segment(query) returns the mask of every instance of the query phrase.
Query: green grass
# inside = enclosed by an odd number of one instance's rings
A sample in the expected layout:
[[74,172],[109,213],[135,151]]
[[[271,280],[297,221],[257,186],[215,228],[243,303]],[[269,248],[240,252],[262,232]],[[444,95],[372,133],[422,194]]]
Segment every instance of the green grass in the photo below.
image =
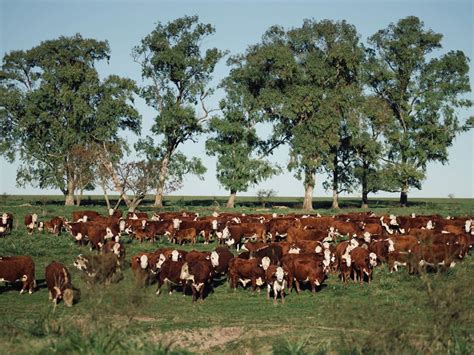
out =
[[[224,282],[202,303],[192,304],[190,296],[183,297],[180,293],[155,295],[155,285],[137,290],[130,270],[126,268],[122,282],[106,287],[85,285],[71,262],[80,253],[88,253],[88,247],[79,248],[66,234],[59,237],[43,234],[27,235],[23,223],[24,214],[36,212],[42,220],[57,215],[69,216],[75,209],[91,209],[105,212],[102,199],[98,197],[85,198],[83,207],[63,207],[61,196],[1,196],[0,211],[12,212],[15,217],[15,230],[10,236],[0,239],[0,255],[30,254],[35,262],[40,289],[32,295],[19,295],[19,291],[0,286],[0,353],[57,353],[92,354],[117,353],[180,353],[184,352],[229,353],[246,352],[288,354],[323,353],[335,351],[339,353],[472,353],[474,326],[473,270],[474,262],[472,255],[448,272],[411,277],[403,270],[391,275],[385,266],[376,268],[372,285],[342,285],[335,275],[331,275],[323,289],[314,296],[308,290],[298,296],[294,292],[286,296],[286,304],[275,306],[267,300],[263,289],[260,295],[240,288],[233,293]],[[474,199],[435,199],[413,200],[408,208],[398,208],[395,200],[379,199],[370,208],[377,213],[411,214],[473,215]],[[45,266],[53,260],[61,262],[69,267],[75,286],[81,288],[81,301],[71,309],[60,304],[54,311],[42,282]],[[173,197],[166,200],[166,210],[190,210],[209,215],[216,208],[224,212],[225,198],[199,197]],[[281,209],[274,206],[298,204],[299,199],[273,199],[273,208],[262,211],[253,198],[239,198],[237,212],[301,212],[295,208]],[[358,210],[358,200],[342,199],[342,211],[326,210],[329,199],[315,200],[316,212],[330,214]],[[140,251],[151,251],[164,244],[130,242],[126,244],[127,258]],[[146,201],[141,210],[152,211],[151,199]],[[208,250],[216,246],[199,244],[195,249]]]

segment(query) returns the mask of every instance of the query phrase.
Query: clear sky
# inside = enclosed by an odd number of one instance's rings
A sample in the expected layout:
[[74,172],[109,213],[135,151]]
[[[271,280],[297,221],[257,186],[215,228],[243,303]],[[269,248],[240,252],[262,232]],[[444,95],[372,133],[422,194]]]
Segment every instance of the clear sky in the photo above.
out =
[[[215,35],[207,39],[203,45],[229,50],[231,54],[241,53],[250,45],[260,41],[261,36],[268,27],[277,24],[286,28],[300,26],[304,18],[343,20],[355,25],[364,43],[371,34],[404,17],[414,15],[423,20],[426,27],[443,34],[443,48],[439,54],[456,49],[463,50],[469,58],[473,59],[473,1],[414,1],[385,1],[381,0],[361,1],[228,1],[224,0],[204,1],[120,1],[116,0],[88,1],[81,0],[43,1],[0,0],[0,56],[14,49],[29,49],[44,40],[56,38],[61,35],[69,36],[77,33],[100,40],[108,40],[111,48],[111,61],[97,66],[102,77],[112,73],[132,78],[141,83],[139,68],[131,59],[131,49],[160,22],[164,23],[184,15],[198,15],[201,22],[211,23],[216,29]],[[459,197],[474,197],[474,131],[459,136],[449,151],[449,164],[432,163],[428,166],[427,177],[421,191],[414,190],[409,193],[413,197],[446,197],[449,193]],[[180,148],[184,153],[201,157],[208,170],[203,182],[193,177],[187,178],[184,187],[174,194],[193,195],[227,195],[227,191],[220,187],[215,177],[216,159],[206,156],[204,147],[205,135],[196,143],[189,143]],[[303,196],[303,185],[289,173],[284,173],[250,189],[245,195],[254,195],[257,190],[273,188],[279,196]],[[20,188],[16,186],[16,173],[17,163],[10,164],[0,157],[0,193],[19,194],[61,193],[53,190],[40,190],[32,187]],[[135,103],[143,118],[143,135],[147,134],[156,114],[139,98]],[[223,61],[216,67],[214,85],[227,75],[228,69]],[[288,161],[288,150],[283,147],[271,159],[285,166]],[[322,187],[323,175],[318,175],[314,196],[330,196]],[[221,94],[217,93],[209,102],[208,106],[215,107]],[[474,114],[473,109],[462,113],[463,117]],[[474,77],[471,63],[470,79],[473,86]],[[136,137],[128,137],[130,143],[136,141]],[[380,196],[392,196],[381,192]]]

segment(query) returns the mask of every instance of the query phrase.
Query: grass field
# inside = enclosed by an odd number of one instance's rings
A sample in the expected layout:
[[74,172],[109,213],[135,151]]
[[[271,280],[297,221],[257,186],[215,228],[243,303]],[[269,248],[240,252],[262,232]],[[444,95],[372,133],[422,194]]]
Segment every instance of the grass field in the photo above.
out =
[[[273,306],[262,291],[261,295],[239,288],[235,293],[229,289],[225,281],[201,303],[192,304],[191,297],[179,294],[155,296],[155,285],[142,289],[136,287],[131,271],[127,269],[121,282],[107,287],[85,285],[72,263],[76,255],[88,252],[88,247],[77,247],[66,233],[59,237],[43,234],[27,235],[23,222],[24,214],[35,212],[43,220],[58,215],[70,217],[72,210],[91,209],[106,213],[101,197],[86,197],[82,207],[64,207],[61,196],[0,196],[0,211],[12,212],[15,217],[15,230],[10,236],[0,239],[0,255],[31,255],[35,262],[39,290],[31,295],[21,295],[10,287],[0,286],[0,353],[78,353],[83,354],[130,353],[265,353],[287,354],[306,353],[431,353],[472,354],[474,339],[473,255],[449,271],[411,277],[404,269],[394,274],[389,274],[386,265],[376,268],[372,285],[350,284],[344,287],[335,275],[331,275],[322,290],[314,296],[307,290],[299,296],[294,292],[287,296],[285,305]],[[371,209],[377,213],[411,214],[474,215],[474,199],[413,199],[407,208],[398,208],[395,200],[379,199],[372,202]],[[54,311],[43,283],[44,269],[53,259],[68,265],[75,286],[81,289],[81,301],[71,309],[60,303]],[[166,200],[166,210],[188,210],[208,214],[215,210],[224,211],[225,197],[173,197]],[[280,197],[270,201],[272,208],[262,209],[254,198],[239,198],[237,211],[258,213],[276,211],[281,213],[300,212],[301,199]],[[329,210],[330,199],[315,200],[316,213],[329,214],[358,210],[359,200],[342,199],[340,211]],[[140,251],[151,251],[167,243],[139,243],[126,241],[127,258]],[[210,250],[216,246],[199,244],[195,249]],[[141,210],[151,211],[151,200],[147,200]]]

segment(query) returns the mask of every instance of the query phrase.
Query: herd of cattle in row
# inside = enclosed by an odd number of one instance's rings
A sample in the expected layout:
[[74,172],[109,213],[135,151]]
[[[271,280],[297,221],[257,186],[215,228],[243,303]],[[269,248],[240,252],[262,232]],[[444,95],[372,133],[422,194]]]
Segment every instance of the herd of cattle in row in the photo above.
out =
[[[156,293],[160,293],[162,285],[167,284],[169,293],[179,286],[185,294],[189,288],[193,295],[193,301],[204,298],[205,290],[213,291],[214,282],[225,275],[231,288],[235,289],[240,282],[244,287],[250,283],[253,291],[267,284],[267,299],[272,292],[275,304],[279,294],[283,304],[286,289],[291,291],[294,285],[298,294],[301,290],[301,284],[308,284],[313,293],[317,291],[330,274],[337,274],[344,284],[351,280],[371,283],[374,268],[386,262],[390,272],[397,271],[399,266],[406,266],[411,274],[427,268],[450,268],[465,257],[474,243],[474,224],[471,217],[414,216],[377,216],[371,212],[353,213],[335,216],[258,214],[216,213],[201,218],[197,213],[181,212],[156,213],[150,218],[147,213],[130,213],[124,218],[119,210],[110,210],[108,217],[93,211],[77,211],[72,213],[72,222],[60,216],[47,221],[39,221],[36,214],[28,214],[23,221],[30,235],[36,230],[59,235],[66,231],[80,245],[88,244],[98,254],[80,255],[73,261],[88,283],[112,283],[121,280],[121,269],[126,265],[123,237],[127,235],[140,241],[165,238],[173,244],[196,243],[201,239],[205,244],[216,241],[218,245],[212,252],[185,251],[177,247],[158,248],[155,252],[142,252],[132,257],[129,264],[138,283],[143,286],[155,281],[158,285]],[[0,281],[24,283],[20,292],[33,291],[36,286],[34,262],[30,256],[0,257]],[[50,298],[55,304],[61,299],[70,307],[79,291],[72,286],[70,273],[64,265],[53,262],[46,267],[45,276]],[[13,214],[3,213],[0,222],[0,236],[8,235],[13,230]]]

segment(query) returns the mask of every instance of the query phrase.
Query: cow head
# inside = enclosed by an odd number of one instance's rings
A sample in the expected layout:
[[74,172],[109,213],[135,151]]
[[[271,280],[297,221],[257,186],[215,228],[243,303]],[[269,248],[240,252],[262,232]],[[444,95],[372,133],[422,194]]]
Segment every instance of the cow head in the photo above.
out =
[[370,243],[371,241],[371,234],[368,232],[364,232],[363,237],[364,237],[364,241],[367,243]]
[[71,307],[73,306],[74,298],[74,293],[73,289],[68,288],[66,289],[65,289],[62,295],[63,300],[66,306]]
[[234,245],[235,241],[233,238],[229,238],[231,239],[227,239],[225,242],[226,245],[230,246]]
[[218,224],[217,220],[213,220],[211,221],[212,227],[213,230],[217,230],[218,226]]
[[146,269],[148,265],[148,259],[147,254],[146,256],[145,254],[141,256],[139,260],[140,261],[140,265],[141,269]]
[[126,221],[122,219],[122,220],[119,221],[119,231],[122,232],[127,232],[128,234],[128,230],[126,230]]
[[377,266],[377,257],[375,253],[371,252],[369,255],[369,261],[371,266],[373,267]]
[[353,249],[357,247],[358,245],[359,247],[359,242],[355,239],[351,239],[350,241],[350,245],[352,248]]
[[269,257],[265,256],[266,257],[263,257],[260,265],[263,269],[264,270],[266,271],[270,265],[271,263],[271,261]]
[[77,257],[76,258],[73,264],[76,268],[82,271],[86,271],[88,267],[89,260],[81,254]]
[[278,266],[275,272],[275,275],[277,282],[282,283],[284,279],[286,273],[285,272],[283,268],[279,266],[279,268]]
[[295,246],[291,246],[288,253],[291,254],[299,254],[301,249],[300,248]]
[[112,249],[113,253],[117,256],[120,257],[120,249],[121,245],[117,242],[113,245]]
[[465,232],[468,233],[471,231],[472,223],[472,219],[469,219],[465,221]]
[[108,210],[109,216],[113,216],[115,211],[113,210],[115,209],[111,208]]
[[40,221],[38,224],[38,231],[43,231],[45,225],[43,221]]
[[213,267],[215,267],[219,266],[219,254],[215,251],[213,251],[210,256],[211,263]]
[[178,251],[179,250],[173,250],[171,253],[171,260],[177,262],[179,259],[180,255]]
[[175,218],[172,220],[173,224],[173,228],[176,230],[178,230],[179,229],[182,222],[180,219],[176,218]]
[[411,216],[411,218],[416,218],[416,217],[415,213],[412,213]]
[[215,210],[212,214],[213,217],[216,218],[219,216],[219,212],[218,214]]
[[321,253],[323,250],[323,248],[319,245],[318,244],[315,248],[315,253]]
[[5,225],[7,224],[8,217],[7,213],[3,213],[2,216],[2,224]]
[[392,239],[388,238],[387,241],[389,246],[388,247],[388,251],[390,252],[394,252],[395,250],[394,245],[394,241]]
[[159,257],[156,264],[156,269],[161,269],[161,267],[166,260],[166,258],[164,254],[162,252],[159,256]]
[[187,262],[185,263],[184,263],[181,269],[180,275],[180,279],[183,280],[194,280],[194,276],[189,274],[189,266]]

